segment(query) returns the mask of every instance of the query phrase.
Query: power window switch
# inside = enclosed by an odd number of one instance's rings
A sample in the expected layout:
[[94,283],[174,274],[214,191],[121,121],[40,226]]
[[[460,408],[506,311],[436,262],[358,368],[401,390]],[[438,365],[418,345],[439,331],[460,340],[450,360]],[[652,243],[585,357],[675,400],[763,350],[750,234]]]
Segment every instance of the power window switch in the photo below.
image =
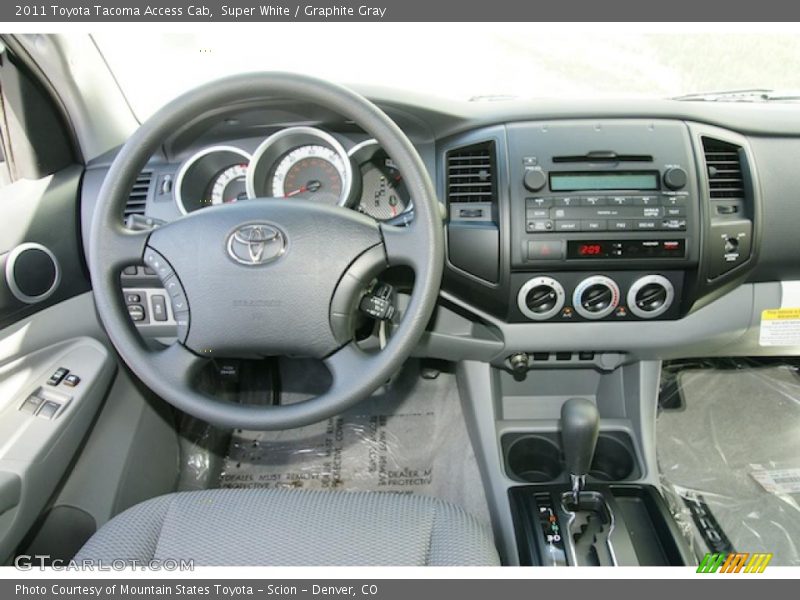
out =
[[79,384],[81,380],[78,376],[72,373],[65,377],[63,382],[65,386],[71,387],[75,387]]
[[55,402],[49,401],[45,401],[39,410],[36,416],[42,417],[48,419],[52,419],[57,413],[61,406],[60,404]]
[[128,305],[128,312],[131,318],[135,322],[140,322],[145,320],[145,311],[143,306],[138,304]]
[[47,381],[47,384],[53,386],[57,386],[64,378],[69,372],[69,370],[60,366],[56,371],[54,371]]
[[24,401],[19,410],[23,412],[27,412],[33,414],[41,406],[44,401],[42,398],[35,394],[32,394]]

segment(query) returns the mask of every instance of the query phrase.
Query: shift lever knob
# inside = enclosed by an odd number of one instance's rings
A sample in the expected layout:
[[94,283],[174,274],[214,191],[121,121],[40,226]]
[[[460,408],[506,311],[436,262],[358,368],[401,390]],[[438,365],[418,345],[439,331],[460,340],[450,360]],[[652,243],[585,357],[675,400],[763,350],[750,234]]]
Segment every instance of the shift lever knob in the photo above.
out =
[[599,431],[599,413],[595,404],[585,398],[571,398],[562,405],[561,412],[561,434],[566,466],[571,478],[573,495],[576,504],[578,493],[583,486],[593,458]]

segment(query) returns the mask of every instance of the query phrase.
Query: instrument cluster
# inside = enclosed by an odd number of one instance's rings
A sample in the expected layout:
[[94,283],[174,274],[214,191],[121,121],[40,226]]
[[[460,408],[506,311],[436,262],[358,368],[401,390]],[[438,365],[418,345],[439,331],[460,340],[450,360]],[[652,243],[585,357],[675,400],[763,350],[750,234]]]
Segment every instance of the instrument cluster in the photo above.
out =
[[279,130],[262,141],[252,154],[233,145],[218,145],[206,147],[192,155],[182,163],[175,180],[175,199],[181,214],[187,214],[206,207],[259,198],[283,198],[289,201],[302,200],[340,206],[362,212],[379,221],[401,224],[409,221],[413,203],[401,173],[375,139],[366,140],[347,149],[338,138],[321,129],[308,126],[295,126]]

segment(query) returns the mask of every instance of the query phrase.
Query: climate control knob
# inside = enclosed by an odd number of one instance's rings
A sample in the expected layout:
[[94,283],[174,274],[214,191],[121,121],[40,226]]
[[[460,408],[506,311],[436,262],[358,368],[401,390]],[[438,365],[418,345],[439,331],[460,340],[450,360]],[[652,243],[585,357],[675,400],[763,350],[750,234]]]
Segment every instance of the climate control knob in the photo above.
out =
[[641,318],[651,319],[661,315],[668,310],[674,300],[674,287],[668,279],[660,275],[647,275],[637,280],[630,288],[627,295],[627,302],[630,312]]
[[575,289],[573,296],[573,304],[577,313],[587,319],[595,320],[604,318],[612,313],[619,306],[620,290],[615,281],[606,276],[598,275],[583,280]]
[[531,279],[522,286],[518,294],[518,306],[523,315],[531,319],[539,321],[548,319],[558,314],[564,306],[565,300],[565,292],[563,286],[553,278],[544,276]]

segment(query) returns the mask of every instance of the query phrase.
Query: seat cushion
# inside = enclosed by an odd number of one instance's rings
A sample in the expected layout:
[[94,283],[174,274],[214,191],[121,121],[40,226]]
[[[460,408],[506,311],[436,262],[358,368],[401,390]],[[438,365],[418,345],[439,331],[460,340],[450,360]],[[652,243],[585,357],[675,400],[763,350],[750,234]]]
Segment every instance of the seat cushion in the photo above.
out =
[[270,565],[499,565],[499,560],[489,532],[481,523],[458,507],[439,500],[422,496],[387,493],[249,489],[216,489],[166,495],[143,502],[118,515],[99,530],[78,553],[75,560],[193,560],[195,565],[222,566]]

